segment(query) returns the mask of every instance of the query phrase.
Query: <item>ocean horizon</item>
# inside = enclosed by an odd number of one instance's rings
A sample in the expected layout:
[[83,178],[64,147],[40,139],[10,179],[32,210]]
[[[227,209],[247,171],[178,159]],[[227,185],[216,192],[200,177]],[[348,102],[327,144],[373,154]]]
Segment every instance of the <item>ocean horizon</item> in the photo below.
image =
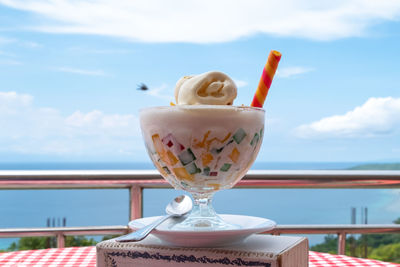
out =
[[[368,223],[391,223],[400,216],[400,203],[398,190],[392,189],[230,189],[216,193],[213,201],[216,211],[221,214],[239,214],[269,218],[280,224],[343,224],[350,223],[351,208],[357,208],[357,222],[361,224],[361,209],[368,207]],[[126,225],[129,220],[129,193],[127,189],[39,189],[35,190],[0,190],[0,228],[41,227],[46,227],[48,220],[54,221],[57,227],[65,217],[67,226]],[[0,166],[0,170],[105,170],[154,169],[152,162],[12,162],[6,163],[2,162]],[[251,169],[258,170],[335,170],[346,169],[365,164],[367,162],[256,162]],[[163,214],[165,205],[170,199],[184,192],[172,189],[145,189],[143,195],[143,217],[154,216]],[[5,249],[18,238],[0,238],[0,249]],[[311,246],[323,241],[323,235],[309,236]]]
[[[129,169],[138,170],[142,170],[155,169],[154,165],[150,161],[138,162],[72,162],[74,161],[66,162],[59,161],[17,162],[9,161],[11,162],[0,162],[0,170],[131,170]],[[256,160],[251,169],[261,170],[265,169],[266,170],[336,170],[345,169],[360,165],[370,163],[368,162],[257,162]]]

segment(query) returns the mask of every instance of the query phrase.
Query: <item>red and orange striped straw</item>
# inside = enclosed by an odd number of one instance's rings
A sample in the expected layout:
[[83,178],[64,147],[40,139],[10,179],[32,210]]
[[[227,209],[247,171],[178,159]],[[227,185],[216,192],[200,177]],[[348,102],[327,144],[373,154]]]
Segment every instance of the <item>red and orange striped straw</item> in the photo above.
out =
[[277,51],[273,50],[269,54],[267,62],[264,68],[255,94],[253,100],[251,104],[252,107],[263,107],[263,105],[267,96],[270,87],[274,76],[278,66],[278,64],[281,58],[281,53]]

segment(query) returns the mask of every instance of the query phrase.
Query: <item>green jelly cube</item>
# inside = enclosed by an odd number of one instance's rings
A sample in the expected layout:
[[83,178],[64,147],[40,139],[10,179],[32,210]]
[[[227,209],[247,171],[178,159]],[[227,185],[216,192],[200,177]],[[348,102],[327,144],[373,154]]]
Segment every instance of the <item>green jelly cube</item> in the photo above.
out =
[[251,146],[253,146],[257,145],[258,142],[260,138],[261,137],[257,134],[259,133],[255,133],[254,137],[253,138],[250,143]]
[[234,141],[238,144],[240,144],[240,143],[245,137],[246,136],[246,132],[241,128],[239,128],[233,136]]
[[220,168],[220,171],[226,172],[230,169],[231,165],[232,164],[226,163]]
[[188,172],[188,173],[193,174],[199,173],[201,172],[201,168],[200,170],[194,162],[186,166],[185,167]]
[[179,159],[183,165],[186,165],[195,160],[197,159],[189,147],[188,149],[184,151],[179,155],[178,156]]
[[209,176],[210,172],[210,167],[206,166],[208,167],[205,167],[203,170],[203,174],[207,176]]

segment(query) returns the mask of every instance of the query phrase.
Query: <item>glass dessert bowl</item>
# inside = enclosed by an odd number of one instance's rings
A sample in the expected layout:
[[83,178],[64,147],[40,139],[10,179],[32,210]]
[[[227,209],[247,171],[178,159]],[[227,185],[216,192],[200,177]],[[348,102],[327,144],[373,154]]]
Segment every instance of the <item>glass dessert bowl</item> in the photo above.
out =
[[264,119],[265,113],[263,109],[251,107],[239,107],[224,105],[179,105],[175,106],[146,108],[140,111],[140,124],[145,144],[150,157],[156,167],[163,177],[176,189],[184,190],[190,193],[194,200],[194,206],[192,211],[185,220],[172,227],[177,230],[207,230],[214,229],[218,230],[233,229],[238,227],[222,220],[214,210],[211,204],[212,197],[215,192],[233,187],[247,172],[255,160],[260,148],[264,129]]

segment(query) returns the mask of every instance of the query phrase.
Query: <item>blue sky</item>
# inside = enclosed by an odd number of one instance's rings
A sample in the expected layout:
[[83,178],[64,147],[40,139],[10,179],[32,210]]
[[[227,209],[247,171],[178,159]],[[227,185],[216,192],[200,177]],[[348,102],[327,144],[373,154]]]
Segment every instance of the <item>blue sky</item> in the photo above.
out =
[[[258,161],[358,161],[391,162],[400,160],[400,1],[395,1],[274,1],[237,1],[203,2],[202,6],[191,1],[138,1],[18,1],[0,0],[0,162],[19,161],[149,161],[142,143],[138,121],[138,109],[149,106],[168,105],[172,99],[175,83],[181,76],[215,70],[223,71],[233,78],[239,87],[235,105],[250,104],[270,49],[281,51],[283,56],[264,107],[267,111],[266,130]],[[151,90],[144,92],[135,89],[143,81]]]

